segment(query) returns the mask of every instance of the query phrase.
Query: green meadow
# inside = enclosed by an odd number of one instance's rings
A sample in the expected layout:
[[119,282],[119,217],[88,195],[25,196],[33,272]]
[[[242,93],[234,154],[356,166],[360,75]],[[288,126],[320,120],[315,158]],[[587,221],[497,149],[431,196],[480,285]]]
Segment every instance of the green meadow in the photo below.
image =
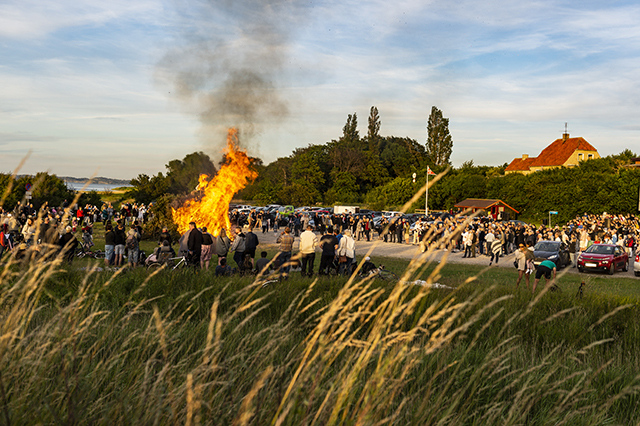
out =
[[[373,278],[323,277],[311,280],[292,273],[288,280],[273,280],[269,277],[215,277],[212,271],[126,269],[104,270],[102,261],[83,259],[68,266],[56,258],[25,264],[9,262],[0,269],[0,420],[6,424],[96,424],[329,425],[420,424],[462,425],[637,424],[640,420],[638,389],[640,385],[640,293],[637,280],[589,274],[582,299],[575,294],[584,275],[568,274],[559,277],[560,291],[539,291],[534,297],[522,286],[515,290],[516,270],[380,258],[388,269],[403,277],[397,282]],[[418,279],[451,287],[439,288],[410,284]],[[152,241],[142,245],[150,253]]]

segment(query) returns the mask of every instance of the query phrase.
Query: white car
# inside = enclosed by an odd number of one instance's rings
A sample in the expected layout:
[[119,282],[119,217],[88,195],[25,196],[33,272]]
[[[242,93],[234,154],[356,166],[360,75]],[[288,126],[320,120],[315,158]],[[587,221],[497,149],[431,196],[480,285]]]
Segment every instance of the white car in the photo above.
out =
[[634,266],[633,268],[635,277],[636,276],[640,276],[640,254],[636,254],[634,258]]
[[389,218],[393,217],[402,216],[403,214],[402,212],[398,211],[384,211],[383,214],[384,217]]

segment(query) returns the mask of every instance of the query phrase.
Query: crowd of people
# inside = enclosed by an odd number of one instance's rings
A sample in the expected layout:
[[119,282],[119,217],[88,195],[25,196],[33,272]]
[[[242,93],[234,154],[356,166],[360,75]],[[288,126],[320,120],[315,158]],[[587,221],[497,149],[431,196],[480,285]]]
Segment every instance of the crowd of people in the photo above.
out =
[[[266,215],[260,211],[242,215],[235,212],[230,216],[237,225],[235,232],[237,237],[228,243],[223,241],[223,251],[215,249],[219,259],[226,258],[229,252],[234,252],[233,259],[239,272],[260,272],[253,261],[258,238],[253,231],[257,229],[265,233],[273,230],[278,236],[279,252],[275,259],[276,268],[286,276],[290,269],[294,241],[298,239],[299,249],[294,264],[299,267],[303,276],[349,273],[355,260],[356,242],[377,239],[390,244],[411,244],[420,246],[422,250],[436,249],[462,253],[462,258],[486,258],[488,265],[498,265],[501,259],[510,254],[515,254],[515,265],[519,272],[517,287],[524,277],[528,289],[530,275],[536,275],[533,291],[542,277],[552,278],[556,271],[547,264],[533,266],[533,248],[537,242],[544,240],[559,241],[567,248],[574,268],[580,253],[593,243],[607,243],[621,245],[632,259],[640,239],[640,220],[634,215],[585,215],[577,217],[564,224],[538,226],[519,221],[501,221],[486,217],[471,218],[461,215],[448,215],[434,221],[423,217],[412,220],[411,216],[386,218],[376,221],[366,215],[351,214],[299,213],[283,217]],[[320,255],[319,268],[314,270],[316,253]],[[251,241],[247,246],[247,235]]]
[[[149,208],[141,204],[124,204],[116,210],[109,202],[98,206],[70,206],[66,202],[58,207],[45,205],[36,211],[31,204],[19,204],[11,211],[0,210],[0,259],[9,250],[24,251],[31,246],[37,246],[33,253],[42,256],[63,251],[65,259],[71,263],[76,248],[89,249],[93,244],[93,223],[102,222],[105,227],[105,264],[114,266],[131,265],[185,257],[188,263],[207,270],[215,255],[214,266],[217,275],[263,273],[266,265],[287,277],[293,264],[299,268],[303,276],[338,274],[350,274],[355,265],[357,242],[378,240],[388,244],[410,244],[418,246],[424,251],[431,249],[462,253],[462,258],[486,258],[488,265],[496,265],[507,255],[515,253],[515,265],[519,272],[517,287],[524,278],[529,289],[529,276],[536,274],[535,288],[542,268],[533,266],[533,247],[539,240],[559,241],[567,248],[574,268],[580,253],[592,244],[600,242],[620,245],[632,260],[640,240],[640,220],[634,215],[582,215],[562,224],[537,226],[519,221],[500,221],[487,217],[470,218],[463,215],[444,215],[434,220],[414,215],[375,218],[367,214],[340,214],[305,212],[283,215],[254,210],[249,213],[231,212],[232,232],[229,236],[224,228],[215,236],[206,229],[191,223],[189,231],[174,242],[167,228],[162,230],[157,247],[147,261],[140,251],[140,242],[143,237],[143,225],[149,218]],[[260,243],[259,233],[274,232],[277,236],[278,254],[270,260],[264,250],[257,258],[256,252]],[[296,240],[299,248],[295,256],[293,252]],[[553,271],[549,269],[541,276],[550,276]],[[178,243],[178,256],[172,247]],[[320,258],[316,270],[316,254]]]
[[[66,200],[59,206],[50,206],[46,203],[37,210],[31,203],[19,203],[9,212],[0,207],[0,260],[6,253],[14,251],[18,259],[25,257],[51,257],[62,251],[64,259],[68,262],[72,262],[77,249],[88,250],[93,246],[93,225],[99,221],[112,231],[105,234],[111,244],[107,244],[105,248],[113,247],[113,251],[106,254],[105,263],[113,265],[123,265],[123,253],[122,246],[126,246],[129,253],[128,260],[132,265],[137,263],[138,244],[142,237],[142,224],[148,219],[149,211],[145,205],[123,203],[119,209],[114,209],[111,203],[104,203],[100,206],[88,205],[72,205]],[[129,226],[129,230],[121,233],[122,228]],[[135,242],[130,237],[135,235]]]

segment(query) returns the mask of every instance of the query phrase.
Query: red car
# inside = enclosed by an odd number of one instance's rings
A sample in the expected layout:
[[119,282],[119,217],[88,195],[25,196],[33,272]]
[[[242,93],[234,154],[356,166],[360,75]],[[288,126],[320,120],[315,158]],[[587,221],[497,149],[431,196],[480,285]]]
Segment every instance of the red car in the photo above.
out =
[[617,270],[628,271],[628,256],[623,247],[612,244],[593,244],[584,251],[578,258],[577,263],[577,267],[580,272],[587,270],[601,271],[605,271],[612,275]]

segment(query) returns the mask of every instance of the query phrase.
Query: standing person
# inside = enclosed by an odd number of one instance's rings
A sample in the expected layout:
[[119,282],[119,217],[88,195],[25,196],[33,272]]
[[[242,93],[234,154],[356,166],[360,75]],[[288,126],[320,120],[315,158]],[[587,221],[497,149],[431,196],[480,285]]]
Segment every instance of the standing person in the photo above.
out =
[[396,222],[396,241],[401,244],[403,243],[404,225],[404,221],[398,218]]
[[193,266],[197,268],[200,264],[200,260],[202,248],[202,234],[197,228],[195,222],[189,222],[189,234],[187,242],[188,255],[187,260],[188,264]]
[[289,227],[285,227],[283,233],[277,238],[276,242],[280,244],[280,252],[278,255],[278,260],[280,264],[280,271],[284,276],[286,280],[290,269],[290,263],[292,248],[294,240],[294,236],[290,235],[291,230]]
[[299,246],[301,257],[301,272],[303,277],[305,276],[311,277],[313,273],[315,257],[315,252],[318,242],[317,236],[313,233],[311,225],[307,225],[306,230],[301,233]]
[[501,238],[495,238],[492,242],[490,247],[491,253],[490,265],[492,265],[494,259],[497,266],[498,262],[502,249],[503,246]]
[[518,275],[518,279],[516,285],[516,289],[518,289],[520,283],[524,275],[527,288],[529,290],[530,277],[530,273],[527,269],[526,260],[526,251],[528,251],[524,244],[519,244],[519,249],[515,253],[515,259],[517,263]]
[[122,220],[119,220],[116,229],[114,230],[115,234],[115,246],[114,250],[115,258],[115,265],[119,267],[123,264],[123,260],[125,249],[126,236],[123,224],[122,225]]
[[115,242],[115,233],[112,224],[109,222],[107,222],[105,228],[105,265],[110,266],[112,263],[112,257],[114,256]]
[[463,232],[462,237],[464,248],[464,253],[463,258],[470,258],[471,256],[471,252],[472,238],[471,231],[470,229],[466,229],[464,233]]
[[109,215],[106,204],[103,204],[102,207],[101,214],[103,225],[106,226],[106,224],[109,218]]
[[72,232],[72,227],[68,225],[65,229],[65,233],[61,236],[59,240],[59,244],[61,248],[64,260],[71,264],[75,255],[75,251],[78,245],[78,241]]
[[246,237],[239,227],[235,227],[235,237],[231,246],[229,250],[234,252],[233,258],[236,263],[238,267],[238,271],[242,273],[244,270],[244,255],[246,247]]
[[471,233],[471,257],[475,258],[476,256],[476,247],[478,239],[476,232],[472,228]]
[[256,249],[259,244],[259,240],[257,236],[253,231],[253,227],[250,227],[245,235],[245,258],[248,254],[250,256],[251,270],[253,270],[254,266],[254,261]]
[[334,233],[333,230],[329,229],[328,233],[323,236],[320,241],[319,246],[322,250],[321,260],[318,275],[328,275],[328,269],[332,267],[333,261],[335,257],[335,253],[339,246],[339,242]]
[[[556,264],[548,259],[544,259],[538,267],[536,273],[532,291],[532,294],[535,294],[536,288],[540,278],[545,277],[545,285],[548,286],[555,281],[556,277]],[[553,272],[553,280],[550,279]]]
[[344,233],[343,237],[340,239],[338,251],[338,255],[346,257],[346,261],[340,263],[340,268],[339,273],[346,275],[351,275],[351,265],[355,257],[355,241],[352,237],[351,231],[347,229]]
[[478,254],[481,255],[485,254],[490,257],[490,251],[489,246],[486,246],[486,241],[487,233],[484,228],[486,228],[482,225],[480,225],[479,229],[476,234],[477,242]]
[[127,233],[126,242],[126,246],[128,253],[128,258],[129,264],[132,268],[137,266],[139,257],[139,241],[141,237],[135,225],[133,223]]
[[219,266],[222,259],[226,259],[231,243],[226,233],[226,229],[222,228],[217,238],[215,243],[216,253],[218,257],[218,264]]
[[202,227],[202,243],[201,250],[200,265],[201,269],[205,270],[209,270],[210,261],[212,256],[213,248],[213,236],[208,232],[206,227]]
[[0,258],[1,260],[3,253],[4,255],[5,250],[10,250],[10,248],[7,229],[8,229],[8,225],[6,224],[1,224],[0,227]]
[[[478,234],[479,246],[479,251],[481,256],[483,254],[483,249],[486,248],[486,251],[484,251],[489,258],[493,259],[492,250],[492,245],[496,238],[492,227],[488,227],[488,232],[485,233],[482,228]],[[484,245],[483,243],[484,240]]]
[[27,245],[35,244],[34,238],[36,234],[36,226],[34,220],[30,217],[29,217],[23,227],[21,232],[23,236],[24,240]]
[[579,242],[576,236],[576,232],[572,232],[571,235],[568,245],[568,249],[573,268],[577,267],[577,252],[579,249]]

